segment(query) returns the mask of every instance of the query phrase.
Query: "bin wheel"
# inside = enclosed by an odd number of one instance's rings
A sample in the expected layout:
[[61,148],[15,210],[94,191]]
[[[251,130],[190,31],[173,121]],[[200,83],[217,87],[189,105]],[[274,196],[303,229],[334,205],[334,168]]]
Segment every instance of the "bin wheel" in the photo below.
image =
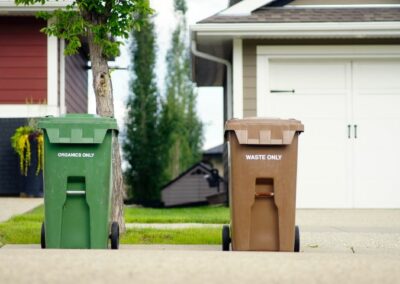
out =
[[110,236],[111,244],[111,249],[118,249],[119,247],[119,226],[117,222],[113,222],[111,226],[111,232]]
[[44,249],[46,248],[45,235],[45,227],[44,222],[42,222],[41,231],[41,248]]
[[225,251],[229,251],[230,249],[231,238],[230,237],[230,229],[228,225],[224,225],[222,229],[222,250]]
[[294,252],[300,252],[300,236],[299,227],[297,226],[295,226],[295,237]]

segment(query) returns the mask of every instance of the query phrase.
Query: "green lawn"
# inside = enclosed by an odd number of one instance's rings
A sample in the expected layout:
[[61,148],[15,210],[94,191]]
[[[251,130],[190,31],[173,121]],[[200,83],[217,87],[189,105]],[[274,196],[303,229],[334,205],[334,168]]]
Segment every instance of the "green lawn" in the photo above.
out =
[[[211,206],[204,206],[202,207],[163,209],[135,208],[126,208],[125,213],[126,223],[211,223],[222,224],[229,223],[229,211],[227,207]],[[128,244],[221,244],[221,229],[217,228],[189,228],[187,229],[129,229],[121,239],[121,243]],[[5,222],[0,224],[0,247],[5,244],[40,244],[40,230],[43,219],[44,210],[43,206],[41,206],[23,215],[16,216]]]
[[128,223],[193,223],[216,224],[225,224],[229,223],[229,208],[222,206],[203,206],[199,207],[179,208],[162,209],[144,208],[129,207],[125,208],[125,222]]

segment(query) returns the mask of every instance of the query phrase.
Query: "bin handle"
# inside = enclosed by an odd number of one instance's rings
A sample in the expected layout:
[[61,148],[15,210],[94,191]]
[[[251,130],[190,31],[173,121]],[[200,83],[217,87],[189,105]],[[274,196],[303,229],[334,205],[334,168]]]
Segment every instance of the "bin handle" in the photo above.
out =
[[274,192],[265,192],[263,193],[255,193],[255,197],[258,198],[269,198],[274,197]]
[[67,195],[85,195],[86,192],[81,190],[78,191],[68,190],[66,191]]

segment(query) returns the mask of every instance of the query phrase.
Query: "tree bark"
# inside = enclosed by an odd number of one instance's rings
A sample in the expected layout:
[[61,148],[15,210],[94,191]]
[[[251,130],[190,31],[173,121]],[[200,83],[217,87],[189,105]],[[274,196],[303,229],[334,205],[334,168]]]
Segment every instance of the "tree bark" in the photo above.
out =
[[[96,113],[101,116],[114,117],[113,95],[111,78],[108,66],[108,60],[103,54],[101,46],[95,43],[93,34],[90,30],[88,33],[88,40],[93,80],[93,84],[96,100]],[[120,232],[125,232],[125,226],[123,212],[123,206],[124,190],[122,173],[120,149],[119,142],[116,134],[113,140],[113,152],[112,167],[113,171],[112,202],[112,221],[115,221],[119,223]]]

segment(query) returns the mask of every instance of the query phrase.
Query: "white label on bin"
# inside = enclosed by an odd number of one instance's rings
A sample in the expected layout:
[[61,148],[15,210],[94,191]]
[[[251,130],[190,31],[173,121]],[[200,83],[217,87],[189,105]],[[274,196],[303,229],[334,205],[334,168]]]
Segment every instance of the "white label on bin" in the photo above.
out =
[[96,155],[93,153],[58,153],[58,157],[61,158],[92,158]]
[[247,161],[248,160],[273,160],[280,161],[282,159],[282,155],[273,154],[275,155],[267,154],[247,154],[245,156]]

